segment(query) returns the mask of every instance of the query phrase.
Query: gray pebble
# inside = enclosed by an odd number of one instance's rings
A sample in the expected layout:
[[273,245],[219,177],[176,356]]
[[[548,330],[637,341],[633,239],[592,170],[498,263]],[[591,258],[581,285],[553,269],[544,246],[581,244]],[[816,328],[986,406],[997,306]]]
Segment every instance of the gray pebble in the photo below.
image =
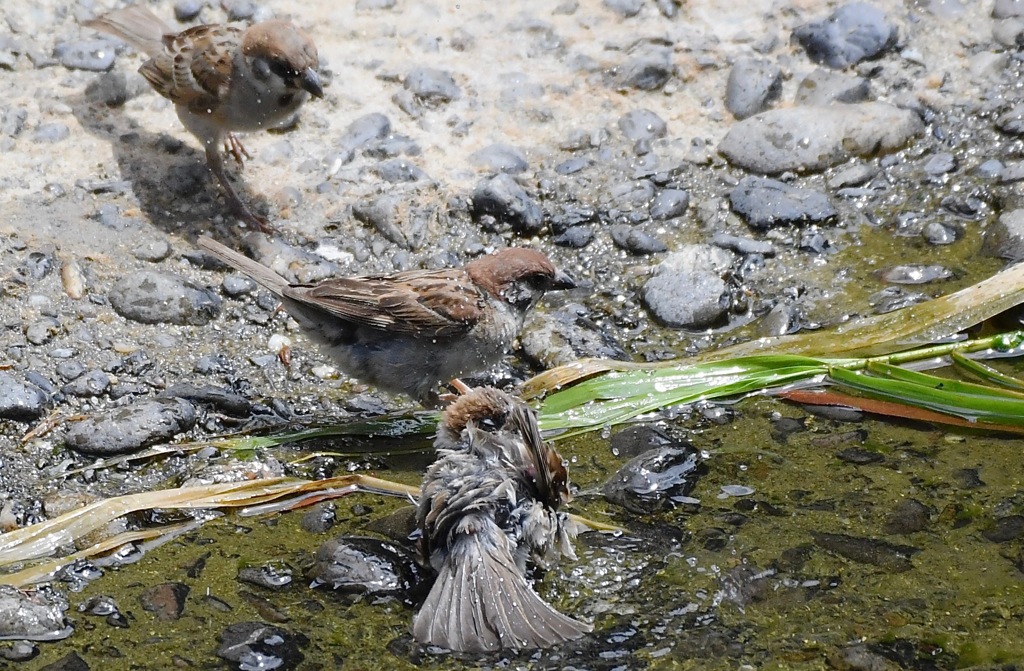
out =
[[354,151],[374,141],[386,138],[391,132],[391,123],[386,115],[379,113],[370,113],[356,119],[349,124],[338,141],[338,145],[345,151]]
[[394,184],[429,180],[428,176],[422,169],[405,159],[399,158],[395,158],[379,162],[373,169],[378,176],[385,181]]
[[218,636],[219,642],[215,653],[230,664],[229,668],[244,669],[268,668],[272,666],[283,671],[297,669],[303,667],[304,655],[300,650],[310,642],[305,636],[295,634],[283,628],[259,622],[235,622],[225,627]]
[[0,113],[0,134],[13,138],[19,136],[22,132],[28,117],[28,110],[22,107],[4,107]]
[[866,3],[856,2],[841,6],[826,19],[802,25],[793,31],[793,40],[799,43],[806,51],[811,60],[835,69],[842,69],[861,61],[879,56],[896,45],[898,34],[897,27],[887,21],[884,12]]
[[658,221],[670,219],[681,216],[685,213],[690,201],[690,197],[688,192],[680,189],[664,189],[659,192],[651,203],[649,212],[651,219]]
[[734,124],[717,148],[731,163],[751,171],[766,174],[775,174],[786,171],[817,171],[858,156],[865,156],[889,152],[900,148],[925,128],[916,113],[883,103],[870,103],[824,107],[798,107],[768,111]]
[[996,122],[996,127],[1005,133],[1017,136],[1024,135],[1024,104],[1018,104],[1000,116]]
[[975,168],[974,173],[980,177],[987,179],[999,179],[1003,174],[1005,167],[1003,163],[997,159],[988,159]]
[[1020,17],[1010,17],[1005,19],[994,21],[992,25],[992,37],[1001,45],[1015,49],[1020,44],[1024,41],[1024,18]]
[[1002,213],[998,219],[986,229],[981,252],[988,256],[1016,261],[1024,260],[1024,208]]
[[221,5],[227,13],[229,21],[246,21],[254,18],[259,9],[258,5],[250,0],[221,0]]
[[62,378],[67,381],[73,380],[83,374],[86,369],[85,365],[79,361],[74,359],[69,359],[60,362],[56,367],[56,373]]
[[706,328],[717,324],[724,319],[729,305],[727,285],[721,276],[733,265],[734,257],[730,252],[710,245],[695,244],[684,245],[657,266],[652,277],[645,283],[641,294],[643,302],[651,314],[660,322],[668,327],[695,329]]
[[772,243],[766,240],[758,240],[720,233],[716,233],[712,238],[710,243],[716,246],[730,250],[743,255],[752,255],[773,256],[775,252]]
[[652,44],[643,44],[632,50],[624,62],[613,70],[613,83],[619,88],[628,89],[633,88],[641,90],[650,91],[662,88],[676,72],[673,62],[673,52],[671,48]]
[[559,246],[578,249],[583,248],[590,244],[595,239],[595,232],[591,226],[584,226],[570,226],[560,233],[552,237],[552,243]]
[[410,156],[419,156],[422,152],[420,146],[413,140],[407,136],[401,135],[390,135],[385,138],[370,144],[364,150],[365,155],[372,158],[378,158],[382,159],[396,157],[403,155]]
[[730,203],[733,210],[743,218],[753,229],[764,230],[781,225],[828,222],[839,215],[826,195],[815,190],[792,186],[776,180],[751,176],[746,176],[730,193]]
[[114,230],[123,230],[131,226],[131,221],[121,216],[121,212],[119,207],[112,203],[103,203],[92,217],[105,227]]
[[655,188],[651,181],[644,179],[613,184],[608,189],[608,193],[616,207],[629,211],[636,208],[646,208],[654,198]]
[[220,313],[221,299],[210,289],[201,287],[178,275],[147,270],[142,270],[125,276],[112,287],[107,296],[113,308],[124,318],[143,323],[167,323],[183,325],[205,325]]
[[54,591],[38,591],[24,592],[12,586],[0,585],[0,627],[4,633],[5,638],[39,641],[56,641],[70,636],[73,631],[65,616],[68,605],[66,599]]
[[322,502],[311,507],[302,517],[300,523],[301,528],[309,533],[320,534],[325,533],[331,529],[336,524],[337,518],[335,506],[332,502]]
[[12,641],[9,646],[0,649],[0,656],[9,661],[16,662],[24,662],[34,658],[39,654],[39,647],[28,641]]
[[885,531],[889,534],[905,535],[924,530],[929,522],[931,511],[928,506],[914,499],[905,499],[895,506],[885,522]]
[[816,69],[808,75],[800,82],[795,97],[795,101],[798,105],[809,106],[822,106],[837,103],[851,104],[867,101],[871,96],[870,81],[865,78],[852,76],[822,69]]
[[36,321],[29,325],[25,332],[26,338],[29,342],[35,345],[42,345],[49,341],[53,336],[60,332],[61,328],[60,322],[53,318],[48,317]]
[[609,446],[613,455],[622,458],[631,459],[650,450],[666,446],[674,445],[678,442],[659,428],[649,425],[632,425],[612,435],[609,442]]
[[358,220],[373,227],[388,240],[408,250],[418,249],[425,243],[429,229],[429,213],[410,206],[405,197],[397,193],[389,193],[370,199],[364,199],[353,204],[352,209],[353,216]]
[[214,355],[205,355],[199,358],[193,368],[193,371],[198,374],[210,375],[230,372],[232,368],[230,360],[224,354],[216,354]]
[[421,67],[413,70],[407,75],[404,81],[405,88],[415,96],[419,101],[434,105],[447,103],[459,97],[460,89],[453,77],[449,72],[432,68]]
[[645,255],[667,251],[668,247],[662,241],[638,228],[627,224],[616,224],[609,229],[613,241],[616,246],[634,255]]
[[515,175],[526,171],[529,167],[525,156],[517,148],[501,143],[496,143],[472,153],[469,158],[471,163],[491,173],[505,173]]
[[131,250],[131,254],[137,259],[150,262],[159,262],[164,260],[170,256],[172,252],[172,247],[168,241],[161,239],[143,241]]
[[35,142],[44,142],[53,143],[61,141],[70,136],[70,128],[65,124],[58,122],[52,122],[43,124],[37,127],[32,135]]
[[398,545],[372,538],[339,536],[324,543],[317,551],[315,564],[307,573],[306,577],[311,580],[313,588],[324,585],[346,593],[389,595],[405,594],[418,579],[421,573],[413,557]]
[[947,245],[952,244],[958,240],[960,236],[960,232],[955,228],[951,226],[937,222],[931,222],[925,225],[922,231],[922,235],[929,244],[936,245]]
[[951,278],[954,274],[945,266],[934,264],[929,265],[923,264],[905,264],[891,267],[880,272],[880,276],[883,281],[894,284],[909,285],[922,284]]
[[171,386],[161,393],[158,398],[179,398],[198,405],[211,407],[230,416],[239,417],[248,417],[252,412],[253,404],[241,395],[224,388],[208,385],[194,385],[186,383],[179,383]]
[[397,0],[358,0],[356,4],[356,9],[361,11],[384,10],[389,10],[394,8],[397,4]]
[[707,470],[701,463],[698,451],[688,444],[679,443],[651,449],[633,458],[620,468],[602,487],[602,493],[609,502],[619,505],[636,514],[650,514],[675,507],[692,492],[699,479]]
[[190,22],[198,18],[204,7],[205,3],[201,0],[176,0],[173,10],[177,21],[182,22]]
[[62,387],[61,391],[68,395],[79,397],[93,397],[102,395],[109,389],[111,382],[109,374],[100,370],[91,370],[84,374],[77,377]]
[[95,38],[59,43],[54,50],[54,55],[62,65],[70,69],[79,69],[89,71],[103,72],[111,68],[115,60],[116,50],[113,42],[103,38]]
[[511,176],[505,173],[501,173],[493,177],[487,178],[477,185],[472,194],[472,210],[474,221],[481,222],[483,216],[490,216],[500,222],[509,224],[518,233],[529,235],[539,233],[543,228],[543,214],[540,207]]
[[593,320],[588,309],[582,305],[573,303],[564,306],[553,312],[541,315],[538,311],[531,313],[522,331],[521,341],[524,355],[531,361],[545,368],[550,368],[568,364],[581,358],[591,357],[607,359],[629,360],[629,356],[611,333]]
[[258,286],[253,280],[244,275],[233,273],[224,277],[221,284],[223,292],[227,295],[232,297],[236,297],[249,294],[256,290]]
[[879,172],[878,168],[872,165],[865,163],[860,163],[838,171],[828,179],[828,187],[835,189],[840,189],[862,185],[868,182],[876,176]]
[[833,534],[811,531],[815,545],[855,562],[877,566],[894,573],[912,569],[911,557],[920,551],[919,548],[903,545],[896,545],[875,539],[844,534]]
[[625,137],[634,141],[643,139],[650,140],[665,137],[667,130],[667,125],[657,114],[647,109],[638,109],[627,113],[618,119],[618,127]]
[[1024,161],[1012,161],[1005,164],[1000,173],[998,180],[1000,184],[1011,184],[1024,181]]
[[94,416],[72,425],[65,440],[68,447],[85,454],[107,456],[130,453],[152,444],[169,440],[180,433],[190,430],[196,422],[196,410],[192,404],[180,399],[146,399],[124,407],[112,409],[105,414]]
[[623,17],[628,18],[635,16],[640,12],[644,4],[644,0],[604,0],[603,4],[609,9]]
[[998,519],[993,523],[991,527],[982,531],[982,536],[988,540],[995,543],[1003,543],[1017,539],[1024,535],[1024,516],[1020,515],[1009,515]]
[[1024,17],[1024,0],[995,0],[992,8],[991,17],[997,19],[1004,19],[1009,18]]
[[930,157],[922,167],[925,172],[930,175],[941,175],[955,171],[958,167],[958,163],[955,157],[950,152],[940,152]]
[[554,170],[557,174],[564,175],[574,174],[588,167],[593,164],[593,160],[589,158],[580,156],[569,159],[555,166]]
[[0,419],[23,421],[31,420],[40,416],[44,411],[47,399],[44,393],[34,386],[21,382],[9,372],[0,369]]
[[728,78],[725,97],[726,108],[738,119],[744,119],[763,111],[780,98],[782,90],[782,69],[772,62],[751,58],[741,58],[733,65]]
[[111,107],[121,107],[131,98],[127,76],[122,72],[106,72],[101,75],[92,79],[86,87],[85,92],[86,99],[93,103],[101,104]]

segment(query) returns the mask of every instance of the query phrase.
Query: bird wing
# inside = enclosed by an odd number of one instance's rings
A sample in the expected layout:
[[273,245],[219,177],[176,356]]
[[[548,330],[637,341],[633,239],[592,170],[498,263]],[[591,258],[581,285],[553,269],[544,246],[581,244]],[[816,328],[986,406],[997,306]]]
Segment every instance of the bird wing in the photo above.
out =
[[161,95],[200,114],[209,114],[215,110],[219,101],[223,100],[233,72],[232,58],[242,37],[242,30],[234,25],[197,25],[176,34],[168,34],[163,37],[164,53],[155,56],[138,70]]
[[592,630],[591,626],[556,611],[537,594],[516,566],[508,538],[490,519],[475,517],[454,542],[435,583],[413,622],[413,635],[418,642],[463,652],[490,652],[503,648],[522,649],[547,647],[577,638]]
[[434,271],[413,271],[385,277],[362,277],[331,280],[314,286],[291,286],[285,290],[285,296],[325,311],[339,318],[358,325],[419,338],[448,339],[465,333],[483,318],[483,297],[462,270],[438,270]]

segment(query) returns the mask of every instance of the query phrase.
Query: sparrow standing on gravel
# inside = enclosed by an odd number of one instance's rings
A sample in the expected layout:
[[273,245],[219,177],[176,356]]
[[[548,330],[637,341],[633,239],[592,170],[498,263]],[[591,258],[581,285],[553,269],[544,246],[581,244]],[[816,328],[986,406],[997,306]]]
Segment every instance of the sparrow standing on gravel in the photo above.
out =
[[150,57],[138,70],[156,91],[173,102],[180,121],[204,146],[209,167],[225,191],[233,213],[242,220],[265,231],[271,230],[266,220],[256,215],[241,201],[227,178],[223,164],[221,145],[242,165],[243,157],[252,158],[233,133],[273,128],[289,120],[311,95],[322,99],[323,91],[318,72],[318,51],[308,35],[288,21],[272,20],[245,27],[219,24],[198,25],[177,33],[144,6],[131,6],[85,22],[86,26],[115,35]]
[[409,271],[391,275],[331,279],[315,285],[291,284],[267,267],[203,235],[199,240],[199,248],[247,275],[280,298],[286,311],[295,319],[308,337],[318,343],[347,374],[386,391],[405,393],[428,407],[438,406],[437,384],[459,376],[477,372],[500,360],[510,350],[528,312],[548,290],[573,288],[575,284],[565,273],[558,271],[542,252],[524,248],[505,248],[455,269]]
[[593,627],[561,614],[540,598],[525,577],[529,562],[545,567],[562,556],[575,559],[571,541],[575,534],[574,524],[558,507],[569,500],[568,475],[565,462],[554,448],[542,440],[534,412],[519,399],[493,388],[478,388],[457,399],[443,413],[435,443],[439,458],[425,475],[416,515],[421,553],[439,575],[413,622],[413,635],[418,642],[461,652],[490,652],[505,648],[519,649],[551,646],[580,637]]

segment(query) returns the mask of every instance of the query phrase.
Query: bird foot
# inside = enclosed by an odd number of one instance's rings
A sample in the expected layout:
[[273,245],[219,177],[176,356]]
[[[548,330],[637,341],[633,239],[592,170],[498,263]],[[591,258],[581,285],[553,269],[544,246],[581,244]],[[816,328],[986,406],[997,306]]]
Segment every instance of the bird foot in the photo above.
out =
[[232,155],[240,168],[244,167],[244,159],[251,159],[252,157],[238,138],[232,133],[228,133],[224,139],[224,148],[226,152]]

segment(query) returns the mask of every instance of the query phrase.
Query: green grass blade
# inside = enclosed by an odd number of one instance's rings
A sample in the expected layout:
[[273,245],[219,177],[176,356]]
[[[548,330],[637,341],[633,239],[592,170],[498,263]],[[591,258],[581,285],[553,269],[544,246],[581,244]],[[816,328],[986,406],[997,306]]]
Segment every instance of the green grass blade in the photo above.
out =
[[1013,390],[1024,391],[1024,381],[1001,372],[977,360],[968,357],[955,351],[951,356],[953,363],[959,368],[985,381]]
[[927,379],[923,383],[898,377],[880,377],[836,367],[829,370],[829,378],[839,385],[859,392],[868,396],[928,409],[961,418],[968,421],[1017,426],[1024,426],[1024,398],[1004,396],[1000,394],[963,393],[944,388],[945,379],[917,373]]

